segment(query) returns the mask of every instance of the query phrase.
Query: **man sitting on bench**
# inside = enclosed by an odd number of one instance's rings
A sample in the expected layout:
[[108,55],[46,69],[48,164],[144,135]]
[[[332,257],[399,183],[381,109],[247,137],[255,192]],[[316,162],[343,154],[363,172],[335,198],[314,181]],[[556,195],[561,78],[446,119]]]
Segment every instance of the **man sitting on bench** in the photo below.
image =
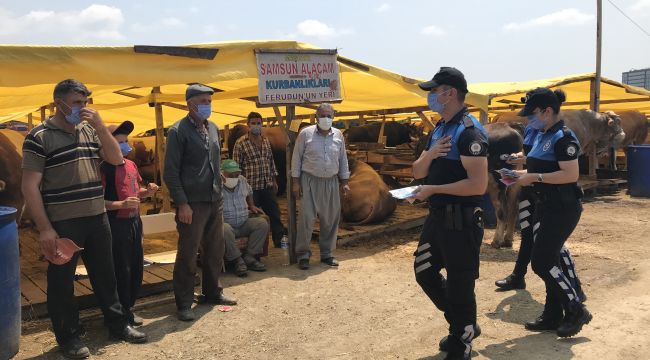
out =
[[[252,188],[241,174],[241,169],[235,160],[227,159],[221,165],[221,170],[225,180],[222,192],[224,201],[223,206],[224,222],[225,254],[226,268],[233,268],[236,275],[240,277],[245,277],[249,269],[253,271],[266,271],[266,266],[257,259],[263,252],[264,243],[268,235],[269,225],[266,219],[262,217],[249,217],[249,211],[253,214],[264,214],[262,210],[254,205]],[[243,254],[240,250],[235,240],[241,237],[248,237],[247,246]]]

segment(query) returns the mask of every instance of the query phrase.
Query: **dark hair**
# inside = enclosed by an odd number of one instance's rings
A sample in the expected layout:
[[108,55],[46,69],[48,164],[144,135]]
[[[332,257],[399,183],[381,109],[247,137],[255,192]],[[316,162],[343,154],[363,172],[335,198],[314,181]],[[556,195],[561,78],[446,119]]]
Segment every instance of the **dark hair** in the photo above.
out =
[[558,101],[558,102],[550,106],[555,114],[558,114],[560,110],[561,105],[566,101],[566,93],[561,89],[557,89],[553,91],[553,92],[556,97]]
[[248,122],[252,119],[262,119],[262,115],[260,113],[256,112],[250,112],[247,117],[247,122]]
[[71,79],[67,79],[58,83],[55,87],[53,93],[53,99],[59,99],[64,97],[72,92],[75,92],[83,95],[87,97],[91,95],[92,93],[84,84],[77,80]]

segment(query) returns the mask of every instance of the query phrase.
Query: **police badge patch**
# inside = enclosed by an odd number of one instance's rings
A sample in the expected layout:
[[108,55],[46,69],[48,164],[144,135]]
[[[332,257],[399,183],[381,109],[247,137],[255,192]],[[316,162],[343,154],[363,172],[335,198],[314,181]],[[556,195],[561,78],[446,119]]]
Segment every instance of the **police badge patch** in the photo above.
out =
[[545,152],[549,150],[551,146],[551,140],[549,140],[544,144],[543,149],[544,153]]
[[566,154],[571,157],[575,156],[577,149],[575,145],[571,144],[566,149]]
[[475,141],[471,143],[469,149],[471,154],[474,155],[478,155],[481,153],[482,147],[481,143],[477,141]]

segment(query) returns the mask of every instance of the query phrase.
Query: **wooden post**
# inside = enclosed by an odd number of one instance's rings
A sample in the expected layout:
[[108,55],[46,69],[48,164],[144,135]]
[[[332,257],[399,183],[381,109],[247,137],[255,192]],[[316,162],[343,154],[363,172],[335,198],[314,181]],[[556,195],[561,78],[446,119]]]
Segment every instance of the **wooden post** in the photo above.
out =
[[434,129],[434,125],[432,123],[429,118],[426,117],[422,111],[421,111],[416,112],[416,113],[424,124],[426,129],[430,130]]
[[316,122],[316,116],[317,115],[313,114],[311,116],[310,114],[309,121],[310,119],[310,124],[315,124]]
[[45,106],[41,106],[40,108],[40,112],[41,122],[45,121],[46,119],[45,111],[46,107]]
[[54,116],[55,110],[55,105],[52,101],[50,104],[49,102],[48,108],[49,112],[49,116]]
[[488,123],[488,113],[485,111],[481,109],[480,112],[480,119],[479,119],[481,124],[483,124],[483,125]]
[[365,125],[366,123],[365,118],[364,120],[364,115],[360,115],[359,118],[359,125]]
[[[596,52],[596,70],[595,77],[590,84],[590,108],[592,111],[599,112],[600,108],[600,93],[601,71],[601,60],[602,38],[602,0],[597,0],[597,24],[596,43],[597,47]],[[597,178],[596,170],[598,167],[598,160],[595,147],[588,155],[588,166],[589,164],[588,176],[592,178]]]
[[[154,105],[155,109],[156,127],[155,131],[156,141],[156,162],[161,175],[162,195],[162,212],[170,212],[171,210],[169,191],[164,181],[162,181],[164,172],[164,162],[166,145],[164,133],[163,113],[162,104],[156,101]],[[156,94],[160,94],[160,87],[157,86],[152,89],[152,93]]]
[[225,125],[224,128],[223,132],[224,144],[224,149],[227,151],[229,151],[228,147],[229,129],[229,125]]
[[384,135],[384,131],[386,119],[385,115],[384,114],[382,121],[378,137],[378,143],[383,144],[385,147],[386,143],[386,140]]
[[31,112],[30,112],[27,117],[28,121],[28,129],[30,132],[33,128],[34,127],[33,122],[33,116]]
[[295,251],[297,234],[297,227],[296,200],[292,192],[293,178],[291,175],[291,163],[295,142],[295,136],[291,136],[290,131],[291,124],[295,116],[295,105],[288,105],[286,108],[286,121],[283,125],[288,138],[287,150],[286,154],[287,188],[288,218],[288,232],[289,244],[290,264],[295,264],[297,260]]

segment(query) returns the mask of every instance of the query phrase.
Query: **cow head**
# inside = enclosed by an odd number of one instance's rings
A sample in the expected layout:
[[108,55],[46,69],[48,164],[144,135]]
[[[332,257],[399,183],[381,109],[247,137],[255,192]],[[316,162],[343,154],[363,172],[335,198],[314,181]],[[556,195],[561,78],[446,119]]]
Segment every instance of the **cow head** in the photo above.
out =
[[607,122],[607,132],[609,136],[609,145],[614,148],[620,148],[622,145],[625,138],[625,133],[621,125],[621,121],[620,116],[612,111],[608,111],[602,114]]
[[423,127],[417,126],[415,124],[409,123],[403,124],[408,128],[409,132],[409,137],[411,141],[412,142],[416,142],[422,137],[423,133]]

